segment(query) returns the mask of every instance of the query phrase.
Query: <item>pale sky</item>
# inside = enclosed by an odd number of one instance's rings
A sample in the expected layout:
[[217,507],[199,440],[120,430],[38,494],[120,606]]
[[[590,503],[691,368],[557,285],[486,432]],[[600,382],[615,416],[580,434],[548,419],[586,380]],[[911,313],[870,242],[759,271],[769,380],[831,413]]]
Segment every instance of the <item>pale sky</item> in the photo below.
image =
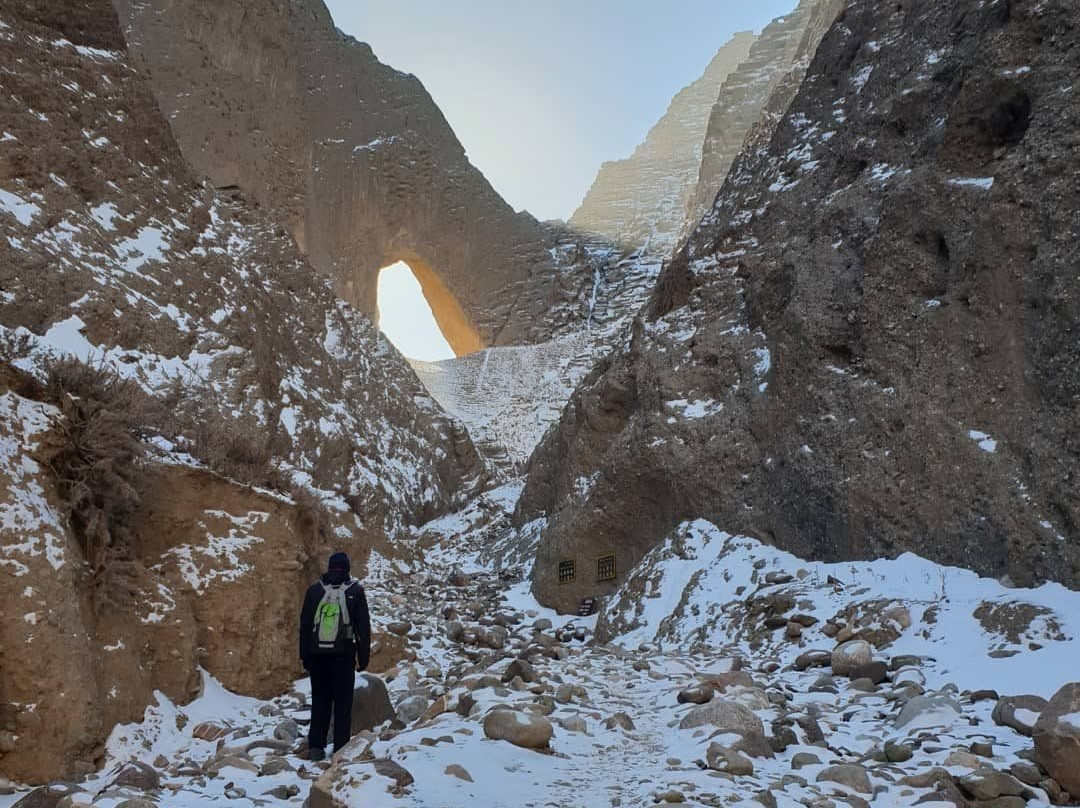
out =
[[474,163],[512,206],[527,209],[540,219],[568,218],[582,199],[603,161],[627,157],[665,110],[673,95],[700,75],[714,54],[736,30],[759,30],[772,19],[791,11],[797,0],[325,0],[339,29],[371,45],[380,61],[418,77],[440,107]]
[[379,276],[377,294],[379,313],[379,327],[390,341],[408,358],[430,361],[452,358],[455,354],[443,336],[423,295],[420,285],[406,264],[399,262],[382,269]]
[[[417,76],[438,104],[473,162],[511,205],[543,219],[569,218],[586,193],[603,161],[627,157],[664,112],[675,92],[699,77],[715,53],[736,31],[761,29],[769,21],[790,11],[798,0],[325,0],[340,30],[370,44],[380,61]],[[398,268],[379,277],[380,326],[406,356],[431,361],[452,356],[410,274]]]

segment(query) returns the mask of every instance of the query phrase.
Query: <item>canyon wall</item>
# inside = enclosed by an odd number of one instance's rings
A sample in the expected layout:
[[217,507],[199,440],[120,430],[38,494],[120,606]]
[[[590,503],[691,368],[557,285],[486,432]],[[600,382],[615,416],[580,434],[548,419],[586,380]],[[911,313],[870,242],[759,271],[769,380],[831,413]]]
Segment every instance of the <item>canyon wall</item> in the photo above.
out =
[[[1080,501],[1077,497],[1080,299],[1074,245],[1080,202],[1072,176],[1080,159],[1073,80],[1080,70],[1072,3],[940,3],[924,0],[885,7],[869,0],[848,0],[814,55],[797,95],[769,137],[737,158],[713,209],[663,273],[625,353],[612,356],[586,378],[532,460],[516,521],[544,520],[533,589],[545,603],[572,610],[581,597],[611,590],[590,568],[597,556],[613,555],[620,577],[682,519],[699,517],[811,558],[834,560],[894,556],[907,551],[1025,584],[1049,580],[1080,586]],[[560,586],[556,568],[570,559],[585,573]]]
[[[103,740],[115,722],[138,719],[156,689],[184,701],[200,688],[199,665],[236,690],[266,697],[285,688],[300,672],[295,650],[298,597],[333,545],[352,552],[359,573],[370,547],[382,548],[405,527],[448,511],[488,484],[491,475],[461,423],[443,413],[402,358],[365,316],[337,298],[329,280],[313,269],[287,232],[262,210],[203,184],[190,170],[144,78],[130,62],[115,12],[107,0],[68,0],[62,3],[0,1],[0,53],[5,89],[0,102],[0,513],[0,773],[24,782],[77,776],[100,764]],[[84,546],[89,525],[71,516],[72,481],[57,458],[65,452],[93,469],[96,500],[122,503],[102,511],[111,551],[99,565]],[[95,401],[79,386],[46,389],[41,380],[77,381],[77,371],[57,371],[67,358],[99,368],[103,410],[56,409],[62,403]],[[104,418],[108,442],[85,437]]]
[[717,52],[701,76],[674,96],[665,114],[650,130],[644,142],[626,159],[604,163],[584,199],[569,221],[572,228],[602,236],[625,249],[645,248],[652,253],[667,256],[675,246],[675,239],[682,229],[688,204],[701,164],[702,146],[713,105],[725,81],[745,62],[756,39],[752,32],[738,33]]
[[206,3],[195,0],[136,2],[115,0],[132,51],[146,70],[159,103],[187,160],[218,188],[233,189],[271,212],[290,231],[315,268],[332,278],[339,296],[375,320],[377,275],[381,268],[402,259],[414,269],[443,332],[458,355],[494,344],[511,344],[547,338],[544,313],[563,296],[556,282],[565,273],[552,250],[561,232],[509,207],[472,164],[447,122],[418,79],[380,63],[369,46],[338,32],[321,0],[283,3],[271,0]]
[[802,79],[822,37],[832,24],[843,5],[842,0],[801,0],[793,11],[767,25],[751,48],[748,56],[725,81],[710,112],[694,186],[688,193],[681,236],[685,237],[712,208],[714,199],[721,188],[734,161],[751,139],[767,140],[800,86]]

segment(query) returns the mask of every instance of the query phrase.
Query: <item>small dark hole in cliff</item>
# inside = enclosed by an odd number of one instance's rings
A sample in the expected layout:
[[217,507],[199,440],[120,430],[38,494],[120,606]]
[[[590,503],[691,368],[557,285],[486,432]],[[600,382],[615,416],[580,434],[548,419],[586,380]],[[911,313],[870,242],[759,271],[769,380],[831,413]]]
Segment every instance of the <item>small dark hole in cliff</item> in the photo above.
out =
[[998,155],[999,149],[1011,149],[1023,140],[1030,125],[1032,106],[1030,97],[1024,89],[1011,82],[994,81],[975,87],[964,86],[946,130],[942,148],[942,164],[947,170],[962,171],[978,171]]
[[989,117],[984,132],[985,139],[993,146],[1015,146],[1023,139],[1030,124],[1031,104],[1030,98],[1024,90],[1017,89],[999,101]]

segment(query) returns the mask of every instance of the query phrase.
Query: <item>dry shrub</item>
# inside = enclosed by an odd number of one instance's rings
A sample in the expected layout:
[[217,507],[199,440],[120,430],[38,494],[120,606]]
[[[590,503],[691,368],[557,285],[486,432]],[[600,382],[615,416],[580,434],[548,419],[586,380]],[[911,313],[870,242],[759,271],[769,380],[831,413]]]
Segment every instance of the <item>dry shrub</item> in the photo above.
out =
[[11,330],[0,332],[0,361],[10,364],[31,355],[33,351],[33,344],[30,333],[26,331]]
[[191,454],[215,471],[240,483],[285,491],[289,489],[286,480],[274,463],[274,436],[270,431],[260,425],[252,418],[234,419],[228,418],[215,411],[209,411],[200,419],[196,420],[191,445]]
[[152,420],[153,403],[133,381],[123,379],[107,365],[91,365],[71,358],[50,361],[46,369],[46,396],[60,409],[46,449],[46,463],[56,478],[68,512],[70,524],[90,571],[91,590],[96,606],[124,602],[133,595],[136,564],[131,555],[133,526],[140,499],[147,420]]

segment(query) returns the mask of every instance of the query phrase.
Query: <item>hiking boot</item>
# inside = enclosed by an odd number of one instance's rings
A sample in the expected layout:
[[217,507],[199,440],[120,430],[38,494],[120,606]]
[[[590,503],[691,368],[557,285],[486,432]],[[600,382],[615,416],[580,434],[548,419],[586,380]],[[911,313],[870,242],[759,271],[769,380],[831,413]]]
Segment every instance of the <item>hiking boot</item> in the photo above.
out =
[[308,751],[308,759],[313,762],[321,761],[326,758],[325,750],[321,748],[310,748]]

